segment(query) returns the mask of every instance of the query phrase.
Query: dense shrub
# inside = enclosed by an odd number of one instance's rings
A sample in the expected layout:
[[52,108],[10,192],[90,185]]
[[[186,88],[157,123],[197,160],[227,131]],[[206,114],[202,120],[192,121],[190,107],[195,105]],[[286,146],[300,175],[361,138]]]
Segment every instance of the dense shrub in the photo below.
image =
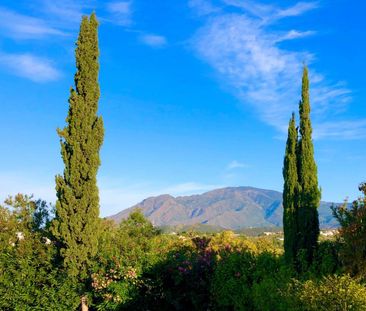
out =
[[50,245],[45,245],[35,237],[27,235],[24,241],[19,241],[12,249],[0,250],[0,310],[75,310],[79,304],[79,300],[74,283],[62,270],[55,267],[53,263],[55,252],[54,246]]
[[333,208],[333,214],[341,225],[340,232],[340,241],[342,245],[340,254],[345,267],[353,275],[358,275],[366,279],[366,183],[362,183],[359,187],[359,190],[363,192],[363,197],[361,197],[357,200],[353,202],[351,208],[347,208],[347,204]]
[[286,268],[282,262],[282,258],[275,254],[267,252],[256,254],[249,250],[233,250],[228,248],[220,254],[221,259],[218,263],[214,272],[211,287],[213,303],[216,310],[282,310],[279,308],[280,289],[285,288],[290,278]]
[[184,239],[180,241],[180,245],[176,244],[169,252],[162,256],[164,259],[144,274],[144,292],[143,296],[144,304],[139,306],[138,310],[207,310],[209,302],[209,291],[210,277],[212,273],[214,264],[214,252],[209,246],[210,239],[206,237],[194,237],[191,239]]
[[323,241],[319,243],[314,258],[312,266],[309,269],[309,273],[314,275],[318,277],[321,276],[333,274],[340,272],[341,268],[341,264],[339,256],[340,245],[338,241],[326,240],[328,241]]
[[290,277],[283,271],[282,273],[271,275],[263,281],[254,286],[253,292],[254,306],[254,310],[263,311],[285,311],[289,310],[298,311],[335,311],[350,310],[359,311],[366,310],[366,287],[347,275],[339,276],[334,275],[325,277],[318,279],[312,279],[304,281],[300,281]]
[[0,206],[0,310],[75,310],[80,302],[76,292],[76,285],[57,264],[57,251],[55,245],[47,236],[47,229],[48,215],[45,202],[39,201],[34,201],[28,196],[18,195],[14,198],[9,198],[6,202],[6,206]]
[[99,254],[96,260],[91,277],[91,290],[95,308],[98,310],[116,310],[136,299],[140,293],[140,289],[143,285],[141,277],[144,270],[148,269],[152,266],[159,260],[158,253],[159,249],[156,240],[159,236],[159,232],[143,215],[138,209],[130,214],[128,218],[123,220],[118,227],[111,221],[104,220],[101,225],[103,229],[99,243]]
[[[185,235],[172,235],[162,234],[137,210],[118,226],[107,219],[100,222],[102,230],[98,255],[95,259],[89,281],[89,304],[92,310],[170,310],[234,310],[273,311],[298,310],[302,311],[323,310],[366,310],[366,288],[351,277],[341,275],[340,245],[339,241],[324,241],[319,243],[313,264],[300,274],[284,263],[281,240],[276,237],[264,237],[250,238],[237,235],[229,231],[211,235],[198,235],[192,232]],[[69,278],[58,262],[58,251],[48,230],[49,216],[47,205],[41,201],[34,201],[29,197],[20,195],[8,200],[6,206],[0,208],[0,310],[77,310],[80,299],[78,282]]]
[[255,257],[253,253],[249,251],[240,252],[236,251],[231,252],[229,250],[226,254],[221,254],[221,259],[213,274],[211,289],[214,305],[217,310],[251,310],[253,306],[253,303],[251,295],[251,288],[254,282],[255,262]]
[[289,293],[289,284],[291,284],[293,275],[293,271],[286,266],[282,265],[282,266],[263,276],[257,283],[253,284],[252,295],[253,303],[254,307],[253,310],[260,311],[274,311],[297,310],[296,305],[296,301],[293,296],[293,295]]
[[315,311],[333,311],[350,310],[359,311],[366,310],[366,287],[347,275],[342,276],[328,276],[318,281],[310,280],[303,282],[305,283],[296,282],[294,286],[294,290],[297,300],[298,310]]

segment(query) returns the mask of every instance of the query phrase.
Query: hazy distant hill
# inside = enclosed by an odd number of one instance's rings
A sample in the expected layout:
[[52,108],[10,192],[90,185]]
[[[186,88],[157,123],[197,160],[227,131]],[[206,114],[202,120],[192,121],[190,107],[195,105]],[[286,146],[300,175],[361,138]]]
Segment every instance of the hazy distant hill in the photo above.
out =
[[[282,202],[282,193],[276,191],[260,189],[251,187],[228,187],[214,190],[198,195],[174,197],[168,194],[148,198],[128,209],[124,210],[117,214],[109,217],[118,222],[127,217],[132,210],[139,207],[146,216],[157,226],[170,226],[183,225],[206,224],[215,227],[237,230],[237,229],[251,227],[261,227],[282,226],[282,215],[283,211]],[[330,207],[333,203],[321,202],[319,213],[320,223],[322,227],[335,227],[337,224],[332,215]]]

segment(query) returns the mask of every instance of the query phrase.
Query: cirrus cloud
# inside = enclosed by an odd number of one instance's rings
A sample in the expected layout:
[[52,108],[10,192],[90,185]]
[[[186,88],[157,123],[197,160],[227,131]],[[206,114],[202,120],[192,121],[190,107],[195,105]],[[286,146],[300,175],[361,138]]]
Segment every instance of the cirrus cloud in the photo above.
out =
[[130,26],[132,23],[132,2],[130,1],[120,1],[116,2],[110,2],[106,4],[106,8],[108,12],[112,15],[112,18],[113,22],[119,25],[124,26]]
[[[315,138],[329,138],[336,137],[346,139],[364,137],[366,133],[366,128],[364,120],[342,120],[337,123],[338,128],[331,126],[324,126],[325,122],[329,122],[334,116],[343,113],[352,99],[351,92],[343,81],[335,82],[330,81],[312,67],[316,56],[310,51],[299,51],[282,48],[280,42],[304,38],[316,34],[315,30],[302,30],[290,29],[286,32],[277,30],[277,25],[282,19],[303,14],[319,7],[318,2],[300,2],[288,8],[282,8],[253,1],[221,0],[219,12],[203,17],[204,24],[195,34],[191,40],[192,45],[198,56],[212,67],[216,71],[221,82],[231,89],[232,93],[245,104],[253,106],[261,120],[277,129],[281,134],[285,136],[289,117],[292,111],[297,111],[300,95],[302,70],[304,62],[311,66],[311,93]],[[348,131],[351,126],[352,130]]]
[[0,64],[17,76],[23,77],[31,80],[35,82],[45,82],[57,80],[62,74],[55,68],[53,64],[49,59],[36,56],[27,53],[25,54],[16,54],[0,53]]
[[165,37],[160,35],[150,34],[144,34],[140,36],[140,41],[146,45],[157,48],[165,46],[167,43],[167,41]]
[[7,9],[0,7],[0,28],[2,35],[16,39],[39,39],[43,38],[47,36],[55,36],[66,35],[64,32],[51,26],[42,19],[24,15],[18,13]]

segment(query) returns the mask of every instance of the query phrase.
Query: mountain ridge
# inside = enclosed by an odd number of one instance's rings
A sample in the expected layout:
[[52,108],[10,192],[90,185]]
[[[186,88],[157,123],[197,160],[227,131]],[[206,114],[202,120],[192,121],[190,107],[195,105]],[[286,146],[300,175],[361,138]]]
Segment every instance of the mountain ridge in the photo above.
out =
[[[195,194],[187,196],[179,196],[175,197],[169,194],[164,194],[157,196],[148,197],[135,205],[107,218],[112,219],[118,223],[123,219],[127,218],[130,212],[138,207],[142,212],[155,226],[166,226],[187,225],[204,224],[221,227],[227,229],[235,230],[252,227],[281,227],[283,210],[282,203],[282,193],[274,190],[263,189],[247,186],[240,187],[228,187],[216,189],[200,194]],[[322,228],[332,228],[338,226],[332,215],[331,205],[336,203],[324,202],[322,201],[318,210],[320,224]]]

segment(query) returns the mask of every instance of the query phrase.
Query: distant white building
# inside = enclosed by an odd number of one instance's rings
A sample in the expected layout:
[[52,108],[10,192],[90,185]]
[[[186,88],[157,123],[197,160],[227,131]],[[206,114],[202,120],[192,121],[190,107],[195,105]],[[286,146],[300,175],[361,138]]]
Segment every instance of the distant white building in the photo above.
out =
[[51,240],[49,238],[45,237],[43,237],[43,240],[46,245],[50,245],[51,244]]
[[25,240],[24,239],[24,233],[22,232],[16,232],[16,236],[18,240],[19,241]]
[[327,237],[329,237],[334,236],[337,232],[337,230],[322,230],[321,232],[320,230],[320,235]]

